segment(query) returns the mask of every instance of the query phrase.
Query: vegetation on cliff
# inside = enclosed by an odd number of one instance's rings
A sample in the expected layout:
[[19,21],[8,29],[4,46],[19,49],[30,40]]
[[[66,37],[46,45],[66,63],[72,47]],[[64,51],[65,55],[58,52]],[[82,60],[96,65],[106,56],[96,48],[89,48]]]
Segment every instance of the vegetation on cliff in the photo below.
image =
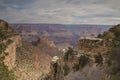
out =
[[[119,59],[120,53],[120,25],[117,25],[109,29],[109,31],[107,31],[102,34],[98,35],[98,38],[98,39],[88,39],[86,45],[90,46],[93,50],[97,48],[96,47],[91,47],[91,45],[96,44],[99,46],[98,49],[100,50],[95,50],[96,54],[94,54],[94,51],[90,51],[93,52],[90,54],[86,51],[86,52],[82,50],[86,50],[86,49],[81,49],[76,52],[74,49],[70,48],[68,48],[66,52],[66,50],[62,51],[64,52],[62,57],[57,61],[54,63],[57,64],[57,67],[52,66],[51,72],[49,76],[46,78],[50,77],[51,78],[47,80],[54,80],[63,80],[61,79],[65,78],[65,80],[70,80],[68,79],[75,80],[94,80],[120,80],[120,61],[120,57]],[[104,51],[100,49],[99,48],[101,48],[104,47],[106,51]],[[82,41],[81,44],[84,42],[86,41]],[[79,75],[81,75],[78,77],[76,76]],[[82,47],[85,45],[84,43]],[[99,38],[103,38],[101,39],[99,39]],[[76,74],[78,74],[77,75],[73,75]],[[86,48],[86,46],[84,47]],[[55,72],[55,76],[54,74]],[[95,75],[95,79],[94,77]],[[45,80],[44,78],[43,80]],[[91,74],[93,75],[90,75]]]
[[[4,54],[1,54],[1,53],[0,51],[0,76],[0,80],[14,80],[14,76],[13,72],[8,70],[7,66],[4,65],[4,61],[3,63],[4,57],[8,54],[6,54],[2,52]],[[2,49],[1,47],[4,45],[0,44],[0,50],[1,51],[2,51],[3,51],[3,47]],[[3,55],[5,56],[2,56]]]
[[119,25],[113,26],[113,27],[108,30],[110,31],[107,31],[100,35],[98,37],[102,38],[108,41],[109,40],[113,41],[112,42],[111,50],[107,53],[107,57],[106,55],[107,60],[106,63],[107,61],[107,66],[106,70],[108,75],[109,75],[109,78],[105,79],[106,80],[120,80],[120,57],[119,59],[120,55],[120,23]]
[[7,39],[12,36],[17,35],[18,35],[9,25],[8,23],[2,20],[0,20],[0,41]]
[[[6,22],[2,20],[0,20],[0,80],[14,80],[14,75],[12,71],[8,70],[8,68],[4,63],[4,61],[5,57],[9,54],[3,51],[5,51],[7,47],[7,45],[8,45],[12,43],[12,40],[7,40],[8,38],[16,34],[14,30],[13,32],[13,29],[10,28],[7,22]],[[6,40],[8,42],[3,42],[3,40]]]

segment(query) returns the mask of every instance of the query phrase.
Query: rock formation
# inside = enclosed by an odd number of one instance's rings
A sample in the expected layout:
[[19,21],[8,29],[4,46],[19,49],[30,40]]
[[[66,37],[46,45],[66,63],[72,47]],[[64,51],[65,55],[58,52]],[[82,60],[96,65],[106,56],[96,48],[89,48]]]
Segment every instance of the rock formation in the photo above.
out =
[[[52,59],[50,70],[51,69],[50,73],[44,78],[48,77],[48,79],[46,80],[89,80],[87,79],[92,80],[102,80],[104,78],[105,72],[104,73],[105,62],[104,64],[105,60],[104,57],[102,53],[99,53],[99,51],[93,52],[90,54],[90,53],[86,51],[85,46],[87,45],[88,47],[94,44],[94,45],[97,44],[97,46],[103,46],[103,44],[101,44],[103,40],[101,39],[84,39],[84,40],[82,39],[80,43],[82,43],[84,44],[80,46],[85,48],[79,49],[75,49],[70,47],[66,49],[63,49],[62,55],[58,57],[57,56],[53,57],[53,61]],[[97,47],[92,48],[94,49]]]
[[[3,80],[5,79],[6,80],[14,80],[12,79],[14,78],[10,79],[11,75],[10,77],[7,76],[10,75],[14,74],[15,78],[15,80],[36,80],[40,77],[41,77],[42,74],[45,74],[49,72],[49,68],[50,64],[49,64],[51,61],[51,57],[44,52],[43,52],[37,47],[28,42],[24,42],[22,41],[20,36],[10,27],[8,23],[2,20],[0,20],[0,74],[0,78]],[[4,78],[5,76],[8,77],[7,79]],[[2,77],[1,73],[2,75],[3,73],[3,78],[1,78]],[[3,71],[1,70],[7,70],[5,71],[1,72]],[[50,46],[52,47],[55,45]],[[4,60],[1,61],[1,59],[2,59]],[[7,74],[10,73],[12,74]],[[45,46],[47,46],[46,44]],[[8,73],[7,71],[8,69]],[[4,64],[1,64],[2,63]]]
[[[0,49],[0,58],[4,59],[3,62],[7,67],[10,70],[14,69],[14,73],[16,77],[16,80],[103,80],[107,75],[106,79],[108,80],[109,78],[117,80],[119,80],[119,69],[120,71],[119,64],[119,46],[120,46],[118,42],[119,42],[119,35],[120,29],[119,24],[115,31],[114,27],[113,29],[110,30],[114,33],[114,34],[116,37],[114,45],[115,45],[112,51],[114,56],[108,55],[109,54],[105,52],[108,52],[110,48],[111,50],[111,44],[112,40],[108,40],[95,38],[83,38],[79,40],[78,47],[80,48],[76,49],[69,47],[63,50],[59,56],[49,55],[47,54],[53,53],[53,52],[49,50],[54,50],[56,47],[53,42],[48,40],[49,39],[43,38],[38,40],[36,45],[33,45],[28,42],[21,42],[21,37],[10,27],[8,23],[2,20],[0,20]],[[117,73],[117,75],[113,74],[115,75],[110,76],[111,72],[108,76],[105,71],[106,67],[108,64],[111,66],[111,64],[114,64],[113,61],[118,62],[113,71],[115,73]],[[51,62],[51,56],[54,56],[52,60]],[[53,31],[56,29],[52,28],[52,32]],[[32,34],[36,35],[37,34],[33,32]],[[63,31],[64,31],[64,29],[60,29]],[[107,59],[111,59],[112,60],[107,60]],[[107,61],[111,61],[112,62],[107,62]],[[108,57],[110,58],[106,58],[106,56]],[[17,54],[16,52],[17,49]],[[114,57],[115,59],[112,58]]]
[[95,53],[93,54],[98,53],[105,53],[109,50],[108,47],[109,49],[111,45],[111,41],[107,41],[103,39],[97,38],[80,38],[79,42],[78,43],[78,47],[79,49],[91,54],[91,53]]
[[9,54],[5,57],[4,62],[7,67],[8,65],[8,69],[13,69],[14,66],[15,68],[16,56],[16,51],[17,47],[20,47],[22,45],[20,36],[16,36],[9,38],[7,41],[11,40],[12,42],[12,43],[8,45],[5,51],[5,53]]
[[4,59],[4,63],[8,68],[9,70],[13,69],[14,66],[15,68],[16,54],[16,48],[22,45],[20,36],[18,35],[17,34],[8,24],[8,23],[2,20],[0,20],[0,43],[5,45],[6,46],[6,50],[5,48],[4,53],[6,53],[7,54]]

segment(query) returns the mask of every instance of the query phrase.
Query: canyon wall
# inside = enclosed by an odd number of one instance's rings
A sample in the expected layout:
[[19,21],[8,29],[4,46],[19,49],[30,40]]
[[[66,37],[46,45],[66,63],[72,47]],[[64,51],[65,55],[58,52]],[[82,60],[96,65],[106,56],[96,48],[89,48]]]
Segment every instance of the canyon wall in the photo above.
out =
[[14,66],[15,68],[16,56],[16,48],[21,46],[22,45],[21,38],[18,34],[17,36],[17,33],[10,27],[8,23],[2,20],[0,20],[0,44],[4,46],[0,46],[2,47],[0,48],[5,47],[5,49],[2,53],[6,54],[4,59],[4,63],[8,68],[9,70],[13,69]]
[[5,56],[4,62],[6,66],[7,66],[9,70],[13,69],[14,66],[15,68],[16,56],[16,50],[18,46],[19,48],[22,44],[20,36],[15,36],[11,37],[6,41],[11,40],[11,43],[9,45],[8,44],[6,49],[7,50],[3,51],[9,55]]
[[81,38],[78,43],[78,47],[77,49],[70,47],[67,48],[62,50],[61,54],[62,55],[58,57],[58,56],[53,57],[53,61],[52,59],[50,70],[51,69],[50,73],[45,76],[44,77],[45,80],[47,79],[48,80],[102,80],[107,76],[108,76],[105,71],[107,63],[106,65],[106,63],[107,59],[110,59],[106,57],[107,52],[110,51],[112,45],[112,41],[111,39],[107,40],[99,38]]

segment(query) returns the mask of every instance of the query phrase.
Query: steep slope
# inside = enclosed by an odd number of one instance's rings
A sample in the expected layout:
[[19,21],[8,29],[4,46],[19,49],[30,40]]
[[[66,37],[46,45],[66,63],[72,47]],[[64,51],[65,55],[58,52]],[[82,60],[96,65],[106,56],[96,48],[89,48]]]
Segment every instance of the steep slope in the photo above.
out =
[[110,49],[108,53],[107,51],[106,58],[105,56],[106,60],[106,68],[107,66],[106,70],[106,74],[109,75],[105,77],[105,80],[120,80],[120,57],[119,59],[120,53],[120,24],[119,24],[117,25],[116,25],[111,28],[107,31],[102,34],[98,35],[100,36],[97,36],[107,41],[112,41],[111,49]]
[[22,47],[18,48],[17,49],[17,53],[16,57],[17,55],[16,61],[17,59],[16,64],[16,66],[14,72],[15,70],[15,75],[17,76],[17,80],[36,80],[42,75],[48,73],[51,59],[51,57],[44,52],[42,52],[39,48],[34,46],[30,43],[26,42],[23,42],[23,43]]
[[2,20],[0,20],[0,43],[6,45],[6,48],[4,52],[8,54],[5,58],[4,61],[5,65],[8,66],[8,69],[12,69],[14,66],[16,58],[16,48],[20,46],[21,46],[21,39],[19,35],[10,27],[8,23]]
[[8,69],[13,69],[15,67],[16,55],[16,48],[21,46],[22,44],[22,42],[20,36],[14,36],[12,37],[8,38],[10,39],[4,40],[2,41],[4,42],[8,42],[6,43],[7,45],[7,49],[6,47],[5,53],[9,54],[5,57],[4,62],[7,67],[8,65]]
[[[2,20],[0,20],[0,80],[37,80],[40,76],[41,78],[41,75],[48,73],[51,60],[51,58],[43,49],[43,51],[39,48],[35,46],[34,47],[31,43],[27,42],[22,42],[21,37],[10,27],[8,23]],[[46,45],[45,44],[43,45],[46,46],[50,46],[48,45],[50,44]],[[55,45],[50,45],[52,47]],[[48,42],[49,44],[49,40]],[[45,43],[47,42],[44,42]]]
[[12,71],[15,66],[16,56],[16,48],[20,46],[21,46],[21,39],[19,35],[10,27],[8,23],[2,20],[0,20],[0,79],[3,80],[13,80],[14,78],[13,72]]
[[[104,61],[104,57],[100,54],[90,55],[92,54],[85,53],[82,51],[77,50],[72,48],[69,48],[63,51],[63,55],[59,57],[55,56],[56,57],[53,57],[50,69],[51,69],[49,74],[48,74],[44,76],[43,75],[43,80],[97,80],[95,79],[99,80],[102,80],[104,77],[105,73],[104,68],[105,66]],[[40,80],[42,80],[41,78]]]

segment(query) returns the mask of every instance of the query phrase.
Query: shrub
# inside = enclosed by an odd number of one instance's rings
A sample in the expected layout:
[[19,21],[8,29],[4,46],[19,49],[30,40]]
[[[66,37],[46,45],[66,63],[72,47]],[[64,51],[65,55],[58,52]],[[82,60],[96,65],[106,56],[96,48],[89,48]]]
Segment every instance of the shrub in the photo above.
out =
[[7,45],[8,45],[14,42],[12,41],[14,40],[9,39],[8,38]]
[[73,67],[73,71],[75,72],[79,70],[79,64],[75,63]]
[[14,76],[13,72],[8,70],[8,69],[4,64],[4,63],[0,61],[0,80],[14,80]]
[[99,53],[93,57],[95,57],[95,63],[102,64],[103,62],[103,58],[101,54]]
[[65,76],[68,75],[69,71],[69,67],[66,65],[64,65],[63,68],[64,74]]
[[[112,41],[111,44],[112,42],[111,49],[109,52],[108,56],[105,58],[108,59],[107,64],[108,65],[106,70],[108,71],[106,71],[109,76],[110,74],[110,78],[107,80],[120,80],[120,57],[119,59],[120,53],[120,23],[119,25],[113,26],[113,27],[109,29],[110,30],[105,33],[103,33],[102,37],[103,35],[105,40],[108,38],[112,38]],[[104,36],[105,35],[107,36]]]
[[6,45],[2,43],[0,45],[0,51],[1,55],[2,53],[6,48]]
[[89,59],[86,55],[82,55],[79,60],[79,63],[80,69],[86,66],[89,61]]
[[120,80],[120,74],[115,74],[117,75],[112,75],[110,79],[108,80]]

